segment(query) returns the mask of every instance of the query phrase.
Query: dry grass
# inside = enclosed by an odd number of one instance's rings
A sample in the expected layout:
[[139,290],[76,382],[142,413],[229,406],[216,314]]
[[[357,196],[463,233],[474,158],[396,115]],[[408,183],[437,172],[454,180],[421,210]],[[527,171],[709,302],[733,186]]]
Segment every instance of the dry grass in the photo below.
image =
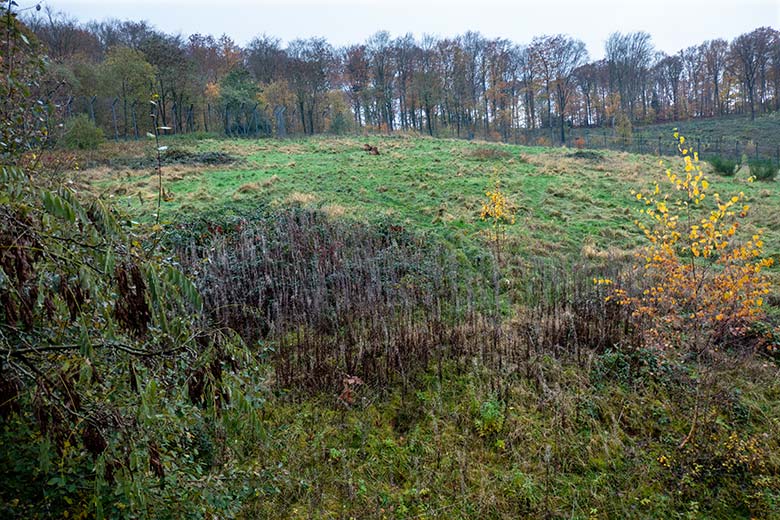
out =
[[329,204],[322,207],[321,211],[330,218],[335,219],[341,218],[347,215],[348,209],[342,205],[336,204]]
[[295,204],[303,206],[309,205],[313,203],[317,200],[317,196],[313,194],[309,193],[297,192],[291,192],[283,201],[288,204]]
[[261,185],[256,182],[251,182],[241,185],[236,191],[236,193],[241,194],[246,194],[253,193],[261,191]]
[[264,188],[268,188],[272,186],[276,183],[280,181],[280,177],[275,174],[270,177],[262,181],[261,184]]

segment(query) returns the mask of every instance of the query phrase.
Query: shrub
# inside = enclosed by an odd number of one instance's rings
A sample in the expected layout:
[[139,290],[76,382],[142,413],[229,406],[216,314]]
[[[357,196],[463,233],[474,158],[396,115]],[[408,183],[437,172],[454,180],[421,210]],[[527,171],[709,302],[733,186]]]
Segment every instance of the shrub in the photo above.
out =
[[715,172],[723,176],[733,176],[736,172],[738,165],[737,161],[736,161],[716,156],[710,159],[709,162]]
[[96,149],[105,139],[103,131],[94,124],[86,114],[80,114],[69,119],[66,123],[66,130],[61,140],[62,146],[68,149],[77,149],[81,150]]
[[620,140],[621,144],[630,145],[633,137],[633,129],[631,121],[628,115],[622,111],[616,115],[614,126],[616,134]]
[[774,180],[778,171],[778,167],[773,164],[772,160],[762,160],[756,159],[748,162],[750,173],[756,180],[769,181]]
[[[743,203],[744,193],[723,200],[717,193],[709,195],[710,184],[704,176],[696,152],[691,156],[684,137],[674,132],[684,163],[684,172],[677,173],[667,168],[666,174],[672,189],[668,193],[658,185],[649,194],[635,193],[636,198],[643,207],[640,211],[643,219],[634,221],[649,242],[638,255],[635,270],[640,287],[632,294],[625,288],[617,288],[611,297],[630,307],[649,344],[661,348],[686,344],[689,350],[700,352],[714,348],[727,336],[744,335],[750,325],[762,317],[764,299],[769,292],[770,282],[761,271],[772,264],[772,259],[762,259],[763,242],[759,233],[746,237],[738,236],[739,219],[747,215],[749,207]],[[713,207],[702,215],[700,207],[711,203]],[[612,284],[610,280],[597,280],[597,283]]]
[[489,221],[494,231],[490,234],[490,239],[494,241],[495,246],[496,258],[500,264],[501,258],[501,243],[506,237],[506,226],[515,223],[515,211],[500,188],[500,183],[496,181],[494,192],[489,190],[485,192],[487,200],[483,202],[480,216],[483,221]]
[[480,404],[477,416],[474,420],[474,425],[477,432],[480,437],[489,437],[499,433],[503,427],[505,418],[503,413],[504,407],[503,403],[494,399],[491,399]]

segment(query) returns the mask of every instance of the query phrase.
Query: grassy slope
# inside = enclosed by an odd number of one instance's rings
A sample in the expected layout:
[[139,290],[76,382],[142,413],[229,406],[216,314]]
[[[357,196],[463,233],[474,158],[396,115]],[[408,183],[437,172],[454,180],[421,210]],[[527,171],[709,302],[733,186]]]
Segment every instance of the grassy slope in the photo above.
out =
[[755,121],[751,121],[749,116],[730,116],[708,119],[696,119],[637,127],[635,131],[643,134],[649,138],[668,137],[675,128],[694,141],[698,138],[703,142],[715,143],[720,139],[733,146],[733,140],[737,139],[742,142],[751,140],[760,147],[762,154],[775,149],[780,142],[780,113],[771,113],[764,115],[758,115]]
[[[227,167],[166,166],[164,183],[175,199],[163,205],[163,217],[176,220],[176,213],[193,213],[211,210],[230,211],[292,202],[318,206],[334,214],[369,220],[387,216],[400,224],[452,239],[471,238],[484,226],[478,217],[485,190],[497,179],[517,210],[517,224],[508,229],[520,252],[569,255],[579,253],[586,242],[599,250],[627,250],[637,245],[630,208],[635,208],[630,191],[652,188],[654,182],[665,182],[664,170],[653,157],[611,152],[597,152],[602,158],[574,158],[568,150],[471,143],[463,141],[416,138],[371,138],[383,155],[371,156],[362,151],[363,140],[352,138],[314,138],[290,141],[236,141],[202,140],[193,145],[198,151],[227,150],[245,158],[243,163]],[[765,228],[768,253],[780,254],[780,191],[777,183],[746,183],[749,173],[745,168],[733,179],[710,177],[715,189],[724,195],[744,191],[754,210],[746,226]],[[156,180],[145,171],[101,171],[86,172],[97,190],[120,195],[121,201],[142,218],[150,218],[155,208]],[[488,146],[508,152],[506,157],[483,160],[473,157],[474,151]]]

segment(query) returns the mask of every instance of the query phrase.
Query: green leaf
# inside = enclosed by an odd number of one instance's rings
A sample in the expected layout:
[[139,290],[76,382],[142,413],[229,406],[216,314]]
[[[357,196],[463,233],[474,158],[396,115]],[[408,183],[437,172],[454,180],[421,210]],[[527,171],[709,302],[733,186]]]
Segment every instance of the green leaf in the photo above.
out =
[[71,204],[55,193],[44,190],[41,194],[42,201],[47,212],[60,219],[74,223],[75,221],[76,213]]

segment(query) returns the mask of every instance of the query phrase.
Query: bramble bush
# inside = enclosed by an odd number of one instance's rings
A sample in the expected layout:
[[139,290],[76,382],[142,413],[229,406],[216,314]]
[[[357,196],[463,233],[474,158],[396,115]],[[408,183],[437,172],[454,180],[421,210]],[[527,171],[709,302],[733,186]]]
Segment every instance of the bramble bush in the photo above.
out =
[[[697,154],[686,147],[684,137],[675,132],[674,136],[682,159],[683,172],[666,169],[667,190],[656,184],[652,193],[634,193],[636,200],[643,206],[635,223],[642,232],[647,244],[638,255],[635,274],[640,290],[632,291],[625,287],[616,287],[608,298],[630,307],[634,318],[647,343],[658,348],[687,345],[689,349],[699,353],[717,347],[720,339],[743,335],[749,326],[762,317],[764,300],[769,291],[770,283],[762,271],[772,264],[772,259],[762,258],[763,243],[760,232],[744,238],[740,232],[740,221],[748,214],[749,206],[744,203],[744,193],[727,198],[714,191],[704,175]],[[612,280],[594,280],[600,284],[611,284]]]

